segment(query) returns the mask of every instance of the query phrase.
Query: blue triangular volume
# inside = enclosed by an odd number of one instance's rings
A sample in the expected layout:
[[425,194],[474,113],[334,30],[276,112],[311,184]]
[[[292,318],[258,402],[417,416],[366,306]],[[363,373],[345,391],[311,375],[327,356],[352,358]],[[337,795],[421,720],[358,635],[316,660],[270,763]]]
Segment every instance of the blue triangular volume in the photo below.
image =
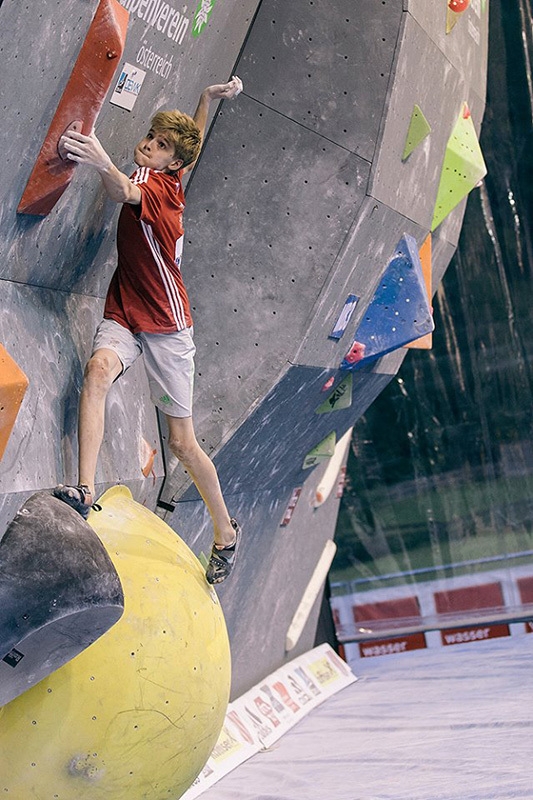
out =
[[404,234],[380,281],[379,285],[356,332],[353,345],[340,365],[342,369],[353,369],[361,365],[374,360],[432,331],[434,326],[417,245],[415,239],[411,235]]

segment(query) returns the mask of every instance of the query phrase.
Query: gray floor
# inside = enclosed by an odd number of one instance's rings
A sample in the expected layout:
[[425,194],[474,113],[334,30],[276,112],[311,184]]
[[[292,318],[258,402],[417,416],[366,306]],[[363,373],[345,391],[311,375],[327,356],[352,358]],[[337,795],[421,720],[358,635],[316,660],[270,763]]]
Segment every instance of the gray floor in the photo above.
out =
[[483,800],[533,797],[533,635],[437,649],[362,660],[354,670],[360,679],[318,708],[273,747],[249,760],[204,793],[201,800]]

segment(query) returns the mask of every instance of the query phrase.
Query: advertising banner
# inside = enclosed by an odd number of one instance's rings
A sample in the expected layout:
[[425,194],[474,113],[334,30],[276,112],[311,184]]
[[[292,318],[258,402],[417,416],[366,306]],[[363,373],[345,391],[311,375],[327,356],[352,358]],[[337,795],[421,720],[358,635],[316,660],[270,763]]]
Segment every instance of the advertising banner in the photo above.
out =
[[193,800],[225,775],[259,751],[269,747],[277,741],[311,710],[342,689],[355,681],[356,677],[348,666],[328,644],[323,644],[283,666],[229,705],[224,724],[216,745],[206,765],[189,790],[182,796],[182,800]]

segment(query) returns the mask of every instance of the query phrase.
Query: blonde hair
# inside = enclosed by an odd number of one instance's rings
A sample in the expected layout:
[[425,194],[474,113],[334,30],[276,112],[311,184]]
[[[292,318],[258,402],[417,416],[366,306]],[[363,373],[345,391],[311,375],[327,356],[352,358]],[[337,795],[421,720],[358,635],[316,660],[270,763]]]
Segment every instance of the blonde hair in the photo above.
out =
[[183,161],[183,168],[197,159],[201,149],[202,139],[200,130],[193,119],[188,115],[177,110],[171,111],[161,111],[156,114],[151,121],[151,128],[154,132],[164,134],[174,148],[176,158]]

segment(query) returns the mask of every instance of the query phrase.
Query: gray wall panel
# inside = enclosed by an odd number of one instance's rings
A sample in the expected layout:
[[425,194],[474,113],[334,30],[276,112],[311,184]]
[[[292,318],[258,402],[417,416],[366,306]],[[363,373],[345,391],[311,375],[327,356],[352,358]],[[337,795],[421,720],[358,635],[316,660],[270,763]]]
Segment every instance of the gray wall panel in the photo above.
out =
[[[303,469],[302,464],[307,453],[332,431],[336,431],[337,441],[365,410],[389,381],[392,373],[375,366],[373,370],[368,367],[354,374],[352,402],[348,408],[327,414],[316,414],[316,410],[330,394],[321,391],[326,380],[333,374],[336,378],[335,385],[341,382],[347,373],[307,367],[292,367],[248,418],[215,458],[222,486],[226,496],[262,489],[266,491],[279,486],[290,488],[305,482],[315,469]],[[198,496],[192,487],[182,498],[188,500]]]
[[[126,131],[114,125],[108,129],[111,137],[119,142],[127,131],[134,135],[148,123],[155,109],[162,107],[177,107],[191,114],[195,107],[199,93],[206,85],[223,82],[230,77],[252,19],[260,0],[227,0],[222,3],[214,4],[206,26],[197,38],[192,35],[193,27],[192,20],[199,3],[185,4],[181,6],[177,3],[171,5],[182,12],[191,21],[182,42],[174,42],[154,26],[147,25],[145,20],[136,13],[131,13],[124,60],[142,67],[142,56],[141,49],[143,45],[164,57],[173,56],[171,72],[167,81],[149,69],[135,108],[131,113],[117,109],[121,116],[122,124],[127,126]],[[119,1],[128,9],[128,0]],[[106,110],[111,113],[112,106]]]
[[[4,195],[6,179],[15,193],[24,186],[64,88],[96,8],[96,3],[85,0],[43,0],[38,4],[6,0],[1,9],[2,82],[0,88],[3,129],[11,134],[4,138],[2,169]],[[13,197],[10,190],[0,208],[0,225],[4,220],[8,210],[17,205],[21,196]]]
[[249,94],[259,101],[368,160],[373,157],[395,49],[401,13],[401,0],[357,0],[338,0],[334,3],[312,2],[305,0],[270,0],[262,5],[239,66]]
[[[468,88],[464,78],[450,63],[428,35],[410,15],[405,15],[402,39],[395,68],[393,89],[387,110],[378,154],[373,163],[369,193],[428,230],[431,225],[446,145],[463,103],[468,97]],[[415,104],[419,105],[433,130],[403,163],[402,155],[413,109]]]
[[[311,507],[310,496],[324,470],[323,466],[314,471],[305,484],[290,524],[286,527],[279,527],[292,489],[281,488],[273,491],[251,491],[228,498],[231,511],[243,526],[243,539],[239,559],[231,579],[217,590],[223,608],[232,647],[232,697],[239,696],[273,670],[314,646],[316,626],[320,607],[320,597],[315,603],[297,646],[289,654],[284,650],[287,630],[327,539],[332,538],[340,501],[333,492],[323,505],[315,510]],[[179,503],[171,522],[196,553],[209,551],[211,544],[210,524],[201,501]]]
[[456,250],[456,245],[451,243],[443,236],[438,235],[440,230],[432,238],[432,282],[433,294],[437,289],[438,285],[442,279],[449,264]]
[[459,16],[456,26],[446,35],[446,19],[447,3],[436,0],[404,0],[404,6],[409,12],[427,32],[450,61],[465,77],[480,97],[484,97],[486,90],[486,70],[488,51],[488,16],[489,0],[472,0],[467,10]]
[[[77,443],[76,438],[78,397],[85,362],[89,355],[94,329],[101,313],[101,300],[0,281],[0,303],[3,309],[0,319],[0,340],[10,355],[27,375],[29,385],[0,465],[0,494],[53,487],[56,483],[76,479]],[[153,482],[153,477],[143,479],[140,449],[141,436],[160,451],[157,423],[154,409],[149,400],[147,383],[141,361],[137,363],[111,388],[107,409],[107,431],[97,476],[100,489],[119,481],[138,481],[137,489]],[[163,473],[160,452],[154,465],[156,478]]]
[[196,421],[208,448],[215,448],[256,399],[265,394],[297,351],[307,331],[309,317],[365,195],[369,164],[352,154],[246,97],[223,109],[188,195],[184,271],[194,310],[198,373],[196,384]]
[[[77,349],[77,335],[72,335],[71,329],[84,324],[94,313],[95,301],[8,282],[0,281],[0,295],[3,312],[0,318],[0,339],[8,352],[28,377],[29,385],[0,466],[0,491],[6,493],[55,485],[61,478],[61,450],[71,451],[75,430],[75,406],[68,401],[77,395],[81,382],[84,354]],[[68,316],[75,310],[74,320]]]

